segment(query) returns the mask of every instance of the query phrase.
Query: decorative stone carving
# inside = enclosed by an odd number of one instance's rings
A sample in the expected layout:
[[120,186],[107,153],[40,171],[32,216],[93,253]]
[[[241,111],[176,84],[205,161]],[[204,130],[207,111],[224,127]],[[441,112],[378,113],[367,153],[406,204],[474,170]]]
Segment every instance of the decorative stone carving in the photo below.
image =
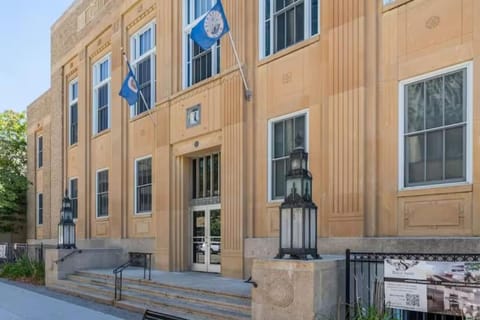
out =
[[265,290],[267,300],[272,304],[276,306],[285,308],[289,306],[293,303],[294,299],[294,290],[292,280],[286,272],[274,271],[269,275],[267,276]]
[[433,29],[437,27],[440,23],[441,20],[439,16],[431,16],[425,23],[425,27],[428,29]]

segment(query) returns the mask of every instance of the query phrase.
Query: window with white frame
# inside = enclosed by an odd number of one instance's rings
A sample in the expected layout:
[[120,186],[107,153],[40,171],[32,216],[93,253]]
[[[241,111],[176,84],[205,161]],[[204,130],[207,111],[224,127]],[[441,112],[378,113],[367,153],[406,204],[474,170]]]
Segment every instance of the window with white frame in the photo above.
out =
[[69,192],[69,196],[71,201],[72,217],[75,219],[79,218],[78,217],[78,179],[76,178],[71,178],[70,181]]
[[43,167],[43,136],[38,136],[37,139],[37,167],[39,168]]
[[93,65],[93,126],[94,134],[100,133],[110,127],[110,95],[111,87],[110,89],[111,71],[111,62],[110,53]]
[[269,182],[269,200],[280,200],[284,198],[285,192],[285,177],[289,163],[289,156],[292,150],[298,147],[303,147],[308,153],[308,113],[304,111],[292,114],[269,120]]
[[400,85],[401,99],[401,122],[400,151],[403,175],[400,187],[410,187],[460,182],[468,181],[470,172],[468,158],[471,153],[470,120],[471,104],[469,94],[471,64],[464,64],[411,80],[404,81]]
[[[189,31],[184,31],[184,87],[188,87],[212,76],[220,72],[220,40],[208,50],[204,50],[192,40],[191,40]],[[197,23],[196,19],[200,18],[204,14],[216,4],[216,0],[184,0],[184,30],[190,30]]]
[[108,169],[97,171],[96,178],[96,215],[98,218],[103,217],[108,217],[109,201],[109,177],[108,173],[109,173]]
[[78,141],[78,80],[76,79],[69,83],[69,140],[69,144],[72,145],[76,144]]
[[37,223],[38,225],[42,225],[43,223],[43,193],[38,193],[37,196]]
[[319,32],[319,4],[320,0],[260,0],[260,38],[260,57],[263,58],[311,37]]
[[152,209],[152,160],[151,156],[146,158],[138,159],[135,162],[135,214],[146,213],[150,213]]
[[156,98],[155,86],[156,80],[155,66],[156,64],[156,48],[155,23],[153,22],[140,30],[131,37],[131,55],[132,67],[135,71],[136,78],[139,86],[139,90],[143,96],[145,100],[141,97],[135,105],[131,106],[131,115],[134,116],[141,114],[154,106]]

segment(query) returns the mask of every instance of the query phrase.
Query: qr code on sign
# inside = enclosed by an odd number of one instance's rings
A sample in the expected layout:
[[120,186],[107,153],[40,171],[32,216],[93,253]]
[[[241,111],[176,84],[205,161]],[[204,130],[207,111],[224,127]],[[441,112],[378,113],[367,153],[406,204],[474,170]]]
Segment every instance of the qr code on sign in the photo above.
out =
[[406,305],[408,306],[419,307],[420,305],[420,296],[416,294],[408,294],[407,292],[406,297]]

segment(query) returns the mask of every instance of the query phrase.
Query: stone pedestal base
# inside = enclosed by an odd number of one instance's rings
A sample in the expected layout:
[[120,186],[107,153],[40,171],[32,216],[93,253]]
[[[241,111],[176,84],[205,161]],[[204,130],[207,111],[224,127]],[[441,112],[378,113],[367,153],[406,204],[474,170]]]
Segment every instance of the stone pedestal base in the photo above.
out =
[[[264,320],[273,319],[277,320],[282,319],[333,319],[342,318],[344,306],[338,304],[344,302],[345,286],[345,259],[341,256],[322,256],[322,260],[315,260],[305,261],[299,260],[255,259],[252,268],[252,280],[257,283],[258,287],[252,289],[252,319]],[[341,314],[337,315],[339,310]]]

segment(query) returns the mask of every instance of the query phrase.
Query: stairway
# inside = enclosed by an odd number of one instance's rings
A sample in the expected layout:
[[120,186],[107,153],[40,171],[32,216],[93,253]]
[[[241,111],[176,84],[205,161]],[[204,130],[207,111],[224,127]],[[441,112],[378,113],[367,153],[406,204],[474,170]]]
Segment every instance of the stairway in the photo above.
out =
[[168,284],[141,279],[123,278],[122,300],[114,302],[114,274],[98,273],[87,271],[79,271],[70,275],[64,280],[59,280],[57,285],[49,288],[69,294],[106,304],[112,304],[131,311],[143,313],[145,309],[149,309],[193,320],[220,319],[224,320],[251,319],[251,297],[242,293],[223,292],[216,290],[197,289],[190,287],[169,283]]

